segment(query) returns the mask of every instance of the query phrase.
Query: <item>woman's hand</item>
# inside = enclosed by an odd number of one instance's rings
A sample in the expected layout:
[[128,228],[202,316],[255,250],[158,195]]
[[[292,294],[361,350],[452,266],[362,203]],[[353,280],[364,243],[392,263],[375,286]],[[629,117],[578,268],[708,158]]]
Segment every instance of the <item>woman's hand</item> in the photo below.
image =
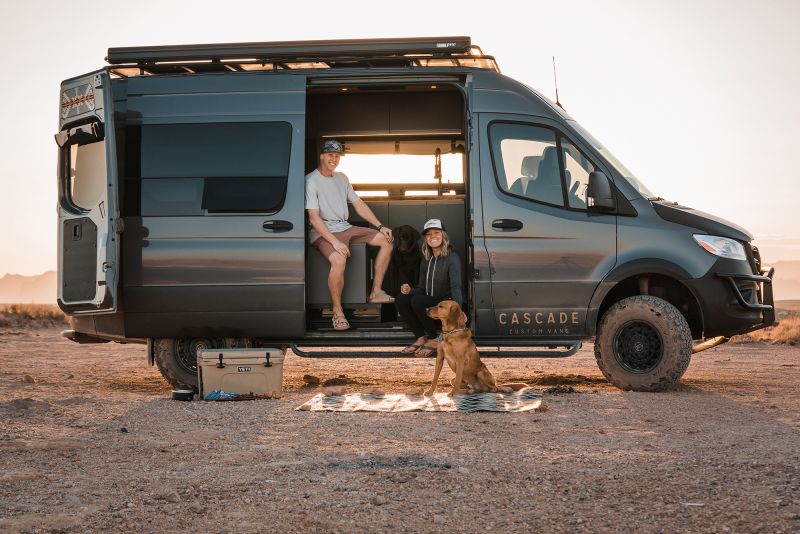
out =
[[409,294],[409,293],[411,289],[410,285],[406,283],[407,284],[402,284],[400,288],[402,294]]

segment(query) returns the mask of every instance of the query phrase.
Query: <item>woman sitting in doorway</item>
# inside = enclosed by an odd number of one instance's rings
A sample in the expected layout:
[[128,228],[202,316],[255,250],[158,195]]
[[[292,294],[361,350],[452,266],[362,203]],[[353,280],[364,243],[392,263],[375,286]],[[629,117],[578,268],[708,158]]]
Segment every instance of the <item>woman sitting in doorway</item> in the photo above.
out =
[[443,300],[455,300],[463,309],[461,269],[460,257],[454,252],[444,227],[439,219],[430,219],[424,224],[422,249],[423,259],[420,265],[420,273],[416,287],[412,288],[406,283],[401,286],[401,293],[395,301],[400,317],[417,338],[415,342],[402,350],[402,354],[424,357],[435,356],[437,349],[437,321],[427,316],[427,308],[434,306]]

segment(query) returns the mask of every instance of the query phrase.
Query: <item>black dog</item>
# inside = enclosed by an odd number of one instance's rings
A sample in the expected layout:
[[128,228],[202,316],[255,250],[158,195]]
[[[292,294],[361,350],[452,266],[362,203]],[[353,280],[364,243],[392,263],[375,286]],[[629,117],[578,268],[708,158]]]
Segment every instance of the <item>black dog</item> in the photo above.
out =
[[419,245],[420,233],[414,228],[408,225],[402,225],[392,229],[393,241],[393,247],[390,264],[382,288],[390,295],[396,297],[401,294],[400,287],[404,284],[408,284],[413,288],[418,282],[420,264],[422,259],[422,255]]

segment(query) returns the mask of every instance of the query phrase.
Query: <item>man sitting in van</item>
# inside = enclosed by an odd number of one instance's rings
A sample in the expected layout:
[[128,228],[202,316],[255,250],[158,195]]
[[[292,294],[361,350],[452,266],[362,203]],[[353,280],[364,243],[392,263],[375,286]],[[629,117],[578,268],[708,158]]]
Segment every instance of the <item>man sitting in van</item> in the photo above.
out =
[[[393,298],[380,289],[390,260],[392,235],[391,229],[382,225],[369,207],[355,193],[346,175],[335,171],[344,152],[343,146],[339,141],[329,140],[324,143],[317,168],[305,177],[306,198],[305,205],[312,228],[309,236],[311,244],[330,262],[328,285],[331,295],[333,315],[333,329],[346,330],[351,327],[345,317],[341,301],[346,261],[350,254],[349,244],[363,243],[379,248],[374,267],[373,287],[368,302],[377,304],[393,302]],[[355,212],[378,230],[353,226],[348,221],[348,201],[352,204]]]

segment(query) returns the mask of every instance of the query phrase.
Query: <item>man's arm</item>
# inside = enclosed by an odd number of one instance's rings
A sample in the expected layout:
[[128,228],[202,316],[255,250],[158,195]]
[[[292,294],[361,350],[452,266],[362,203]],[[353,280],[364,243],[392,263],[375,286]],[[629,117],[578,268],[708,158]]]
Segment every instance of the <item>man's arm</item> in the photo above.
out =
[[338,240],[330,231],[325,223],[320,216],[318,209],[307,209],[309,221],[314,229],[320,236],[331,244],[335,250],[346,257],[349,257],[350,253],[348,247]]
[[369,223],[377,228],[391,243],[392,239],[391,229],[382,225],[369,207],[363,200],[360,198],[352,202],[352,204],[354,211]]

